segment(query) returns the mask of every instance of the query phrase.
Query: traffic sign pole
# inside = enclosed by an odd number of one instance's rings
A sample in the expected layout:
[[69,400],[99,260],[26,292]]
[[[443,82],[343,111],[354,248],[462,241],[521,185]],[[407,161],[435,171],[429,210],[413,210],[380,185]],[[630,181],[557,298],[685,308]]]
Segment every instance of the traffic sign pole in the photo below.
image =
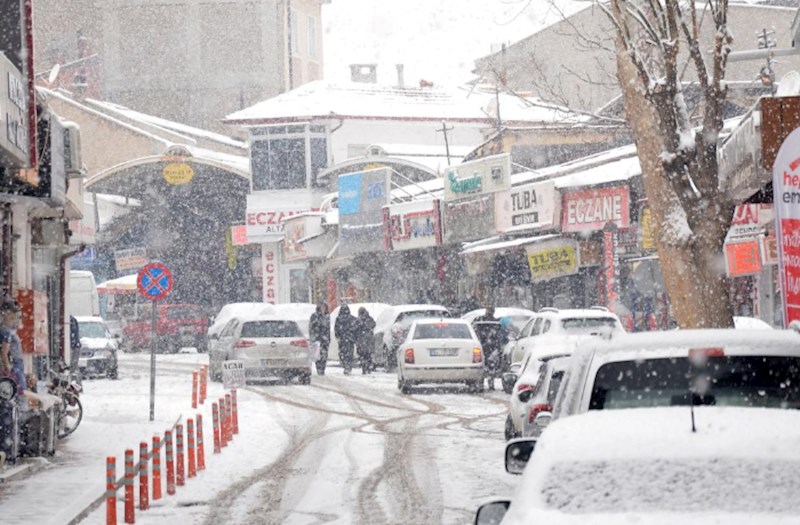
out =
[[156,364],[156,330],[157,316],[156,314],[158,301],[152,301],[151,324],[151,355],[150,378],[150,405],[149,420],[154,422],[155,390]]

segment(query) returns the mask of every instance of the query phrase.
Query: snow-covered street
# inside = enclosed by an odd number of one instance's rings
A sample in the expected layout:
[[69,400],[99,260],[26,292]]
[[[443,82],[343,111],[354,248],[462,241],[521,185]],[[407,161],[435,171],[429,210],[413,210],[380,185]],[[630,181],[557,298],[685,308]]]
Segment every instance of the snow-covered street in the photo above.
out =
[[[515,480],[503,470],[503,426],[508,400],[501,392],[471,396],[464,387],[416,391],[408,397],[398,393],[395,374],[343,375],[341,368],[331,367],[325,377],[314,376],[310,386],[275,384],[251,386],[239,393],[239,434],[221,454],[212,455],[210,403],[224,394],[222,385],[210,382],[207,402],[196,411],[205,417],[206,469],[177,489],[177,494],[152,503],[150,510],[136,514],[137,523],[371,523],[463,523],[471,520],[477,504],[494,497],[510,495]],[[67,523],[103,494],[105,456],[116,455],[119,477],[125,448],[137,449],[139,442],[194,414],[190,407],[191,373],[207,360],[206,355],[190,354],[159,356],[155,423],[148,422],[149,355],[120,355],[120,379],[85,381],[84,420],[76,432],[62,443],[48,468],[0,487],[0,504],[4,512],[4,523]],[[81,523],[105,523],[105,505],[98,506]],[[121,500],[118,513],[122,522]]]

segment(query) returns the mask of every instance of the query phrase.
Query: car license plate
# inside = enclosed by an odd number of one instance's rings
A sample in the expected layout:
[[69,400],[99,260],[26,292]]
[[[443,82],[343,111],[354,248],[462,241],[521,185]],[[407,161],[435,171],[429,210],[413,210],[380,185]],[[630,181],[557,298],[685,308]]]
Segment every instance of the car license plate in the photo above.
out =
[[276,367],[281,367],[287,365],[287,359],[261,359],[260,361],[261,367],[267,368]]
[[452,357],[458,355],[458,348],[428,348],[430,357]]
[[189,326],[185,326],[181,327],[181,333],[184,337],[193,335],[194,330],[193,327]]

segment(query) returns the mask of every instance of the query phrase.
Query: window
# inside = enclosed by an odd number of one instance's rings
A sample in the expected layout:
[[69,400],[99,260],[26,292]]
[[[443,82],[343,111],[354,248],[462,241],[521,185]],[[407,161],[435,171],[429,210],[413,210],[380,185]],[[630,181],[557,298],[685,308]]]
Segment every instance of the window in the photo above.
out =
[[302,125],[278,126],[254,129],[251,133],[250,154],[254,191],[308,188],[309,177],[312,185],[316,185],[316,175],[328,165],[327,136],[327,129],[323,126]]
[[467,325],[460,323],[436,323],[434,324],[425,324],[417,325],[414,335],[414,339],[472,339],[472,336]]
[[617,321],[613,318],[570,318],[561,320],[562,326],[567,333],[574,334],[579,334],[584,335],[594,334],[601,330],[608,331],[617,328]]
[[281,338],[304,337],[297,323],[290,321],[253,321],[244,323],[240,337],[245,338]]
[[532,336],[536,336],[540,334],[542,324],[544,320],[541,318],[537,318],[533,326],[533,327],[532,331],[530,335]]
[[308,49],[308,56],[311,58],[317,58],[317,33],[316,20],[314,16],[308,16],[307,21]]
[[97,322],[83,322],[79,324],[79,333],[80,337],[95,338],[108,338],[108,333],[104,324]]
[[230,320],[221,333],[220,338],[230,337],[234,333],[239,323],[235,320]]
[[543,334],[548,332],[550,330],[551,326],[551,321],[548,320],[544,322],[544,326],[541,333]]

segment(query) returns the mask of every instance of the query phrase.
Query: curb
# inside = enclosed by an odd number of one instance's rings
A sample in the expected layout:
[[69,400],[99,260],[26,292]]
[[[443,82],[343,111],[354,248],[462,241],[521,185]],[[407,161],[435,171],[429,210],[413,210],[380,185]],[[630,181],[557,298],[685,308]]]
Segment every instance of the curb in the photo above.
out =
[[49,465],[50,463],[47,459],[40,457],[34,457],[17,461],[17,463],[13,465],[8,465],[0,469],[0,484],[11,482],[26,475],[35,473]]

